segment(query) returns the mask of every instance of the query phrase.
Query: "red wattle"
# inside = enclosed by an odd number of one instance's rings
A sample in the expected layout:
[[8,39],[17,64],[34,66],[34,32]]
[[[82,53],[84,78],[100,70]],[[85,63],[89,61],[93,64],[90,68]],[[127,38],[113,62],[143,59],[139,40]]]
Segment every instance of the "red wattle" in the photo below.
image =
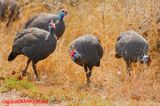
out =
[[70,54],[73,58],[74,54],[74,53],[73,50]]

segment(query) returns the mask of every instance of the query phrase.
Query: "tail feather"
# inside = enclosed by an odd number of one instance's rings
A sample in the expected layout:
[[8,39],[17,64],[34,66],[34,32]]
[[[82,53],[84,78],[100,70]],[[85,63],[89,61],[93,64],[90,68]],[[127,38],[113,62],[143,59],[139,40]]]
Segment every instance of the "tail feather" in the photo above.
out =
[[15,59],[18,54],[13,52],[12,51],[8,57],[8,61],[11,61]]
[[117,58],[121,58],[121,56],[116,53],[115,56]]

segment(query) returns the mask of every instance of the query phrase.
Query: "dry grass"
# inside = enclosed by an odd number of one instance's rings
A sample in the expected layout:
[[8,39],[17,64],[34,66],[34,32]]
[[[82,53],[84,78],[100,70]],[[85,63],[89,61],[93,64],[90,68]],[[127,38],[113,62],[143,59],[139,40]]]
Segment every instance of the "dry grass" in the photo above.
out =
[[[158,32],[158,28],[160,28],[156,22],[157,14],[160,4],[159,0],[152,1],[148,0],[140,0],[136,4],[133,2],[127,4],[122,0],[116,1],[118,0],[96,0],[92,1],[92,0],[87,1],[83,0],[77,2],[73,0],[68,0],[62,3],[58,2],[58,5],[50,5],[50,6],[40,2],[35,2],[38,0],[32,0],[32,2],[27,5],[23,5],[23,2],[19,3],[23,6],[22,9],[22,15],[21,19],[16,21],[8,28],[4,28],[5,22],[0,22],[0,70],[1,76],[5,75],[11,71],[15,71],[19,73],[24,67],[26,63],[27,59],[23,56],[19,56],[12,62],[7,62],[7,57],[11,50],[13,40],[17,32],[21,30],[23,26],[27,19],[35,14],[42,12],[55,12],[62,8],[68,10],[69,14],[65,19],[66,25],[66,29],[65,33],[62,38],[58,42],[57,48],[54,53],[46,59],[38,63],[37,67],[40,74],[43,80],[47,80],[49,84],[37,84],[31,81],[35,85],[38,90],[37,90],[36,94],[28,93],[27,94],[34,98],[38,98],[40,93],[43,98],[49,99],[53,99],[50,101],[61,103],[66,102],[70,105],[92,105],[109,105],[113,103],[110,101],[122,101],[122,100],[130,102],[132,105],[136,105],[137,102],[144,101],[160,102],[160,51],[156,47],[157,41],[160,40],[160,32]],[[149,53],[152,59],[152,64],[148,67],[144,65],[137,64],[133,64],[132,77],[132,81],[127,80],[126,68],[125,63],[122,59],[117,60],[114,56],[114,48],[116,40],[120,32],[132,29],[142,34],[146,38],[149,43],[150,47]],[[93,34],[98,37],[101,41],[102,45],[104,49],[104,56],[102,59],[100,67],[94,67],[93,72],[91,79],[92,82],[91,87],[85,87],[85,74],[83,68],[77,65],[71,61],[68,51],[69,43],[77,37],[88,33]],[[29,67],[29,73],[33,78],[33,73],[31,67]],[[46,3],[52,3],[51,0],[46,0]]]

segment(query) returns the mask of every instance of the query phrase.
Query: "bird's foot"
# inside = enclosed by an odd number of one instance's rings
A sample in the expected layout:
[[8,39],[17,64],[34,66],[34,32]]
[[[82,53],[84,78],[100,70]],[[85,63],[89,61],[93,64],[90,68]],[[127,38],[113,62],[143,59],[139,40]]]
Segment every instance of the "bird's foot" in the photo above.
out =
[[46,84],[48,82],[43,80],[41,78],[41,81],[39,77],[38,79],[36,76],[35,81],[35,83],[40,84]]
[[17,75],[17,80],[23,80],[23,76],[19,75],[18,77]]
[[128,72],[128,75],[131,76],[131,72]]
[[132,77],[131,74],[128,74],[127,76],[127,80],[130,81],[131,81]]
[[87,81],[86,84],[87,87],[89,87],[91,83],[90,81]]
[[37,77],[36,76],[35,81],[40,81],[40,79],[41,78]]
[[48,82],[41,80],[37,81],[35,81],[35,83],[40,84],[46,84]]
[[26,71],[24,69],[22,72],[22,76],[25,77],[26,75]]

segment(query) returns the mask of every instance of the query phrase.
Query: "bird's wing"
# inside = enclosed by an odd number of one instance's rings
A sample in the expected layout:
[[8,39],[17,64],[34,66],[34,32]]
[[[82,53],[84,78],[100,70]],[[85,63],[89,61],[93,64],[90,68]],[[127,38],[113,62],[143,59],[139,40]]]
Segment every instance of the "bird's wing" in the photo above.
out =
[[43,41],[48,40],[47,37],[48,39],[49,33],[47,31],[43,31],[39,29],[35,28],[29,28],[31,29],[27,29],[17,34],[17,35],[14,41],[13,46],[20,48],[22,48],[26,46],[30,46],[34,44],[37,44]]
[[102,58],[103,56],[103,49],[101,45],[101,41],[95,36],[91,36],[94,37],[92,38],[96,40],[91,42],[94,43],[91,45],[95,45],[93,46],[97,48],[96,49],[98,52],[99,57]]
[[27,28],[28,28],[28,27],[33,21],[34,20],[40,15],[36,15],[32,17],[26,22],[25,26],[24,24],[24,29]]
[[102,58],[103,56],[103,49],[99,41],[98,43],[97,43],[94,45],[96,48],[98,52],[99,57]]
[[117,54],[121,56],[125,54],[125,51],[126,45],[129,41],[130,42],[131,39],[121,38],[117,41],[117,42],[115,46],[116,55]]

